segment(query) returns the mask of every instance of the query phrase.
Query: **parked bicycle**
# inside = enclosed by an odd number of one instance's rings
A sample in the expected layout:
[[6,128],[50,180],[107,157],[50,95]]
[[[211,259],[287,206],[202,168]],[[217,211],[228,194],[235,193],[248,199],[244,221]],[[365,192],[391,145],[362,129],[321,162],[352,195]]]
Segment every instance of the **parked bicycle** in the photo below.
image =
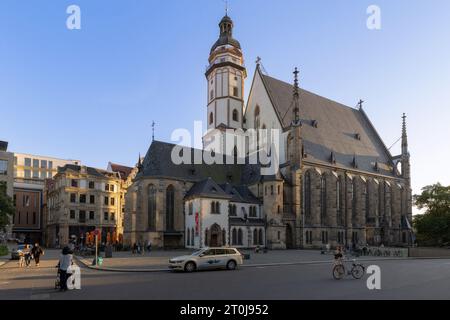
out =
[[342,261],[344,260],[340,259],[334,264],[333,271],[333,278],[336,280],[340,280],[346,275],[350,275],[354,278],[357,279],[361,279],[363,276],[365,271],[365,267],[361,264],[360,263],[356,263],[355,259],[351,260],[351,269],[350,266],[345,265],[347,261]]

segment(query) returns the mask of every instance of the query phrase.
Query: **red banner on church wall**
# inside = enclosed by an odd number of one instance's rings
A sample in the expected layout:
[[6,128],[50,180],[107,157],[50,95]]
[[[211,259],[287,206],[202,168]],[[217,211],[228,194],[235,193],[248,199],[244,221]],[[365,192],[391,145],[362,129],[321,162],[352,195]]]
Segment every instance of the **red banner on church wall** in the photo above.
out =
[[196,235],[199,235],[199,214],[197,211],[195,214],[195,231]]

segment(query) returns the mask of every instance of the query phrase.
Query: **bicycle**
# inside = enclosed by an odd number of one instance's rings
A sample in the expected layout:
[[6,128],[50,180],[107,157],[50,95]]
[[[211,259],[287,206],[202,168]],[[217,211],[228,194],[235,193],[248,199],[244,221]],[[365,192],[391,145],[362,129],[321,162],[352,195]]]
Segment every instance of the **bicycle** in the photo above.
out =
[[356,259],[352,259],[352,266],[350,270],[346,269],[344,261],[340,260],[338,260],[338,264],[335,264],[333,268],[333,278],[336,280],[340,280],[346,275],[351,275],[355,279],[360,279],[364,276],[365,268],[362,264],[356,263]]

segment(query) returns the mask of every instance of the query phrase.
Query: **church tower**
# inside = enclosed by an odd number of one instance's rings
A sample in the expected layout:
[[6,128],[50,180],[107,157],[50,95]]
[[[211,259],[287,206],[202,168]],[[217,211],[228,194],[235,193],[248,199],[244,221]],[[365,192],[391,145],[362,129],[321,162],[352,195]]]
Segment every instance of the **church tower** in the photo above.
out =
[[222,131],[229,129],[237,129],[243,127],[244,89],[244,81],[247,75],[240,43],[233,38],[233,30],[234,24],[230,17],[226,14],[219,23],[220,33],[219,39],[215,42],[211,49],[208,61],[210,62],[205,74],[207,81],[207,124],[208,132],[203,138],[204,148],[206,149],[209,144],[213,142],[215,129]]

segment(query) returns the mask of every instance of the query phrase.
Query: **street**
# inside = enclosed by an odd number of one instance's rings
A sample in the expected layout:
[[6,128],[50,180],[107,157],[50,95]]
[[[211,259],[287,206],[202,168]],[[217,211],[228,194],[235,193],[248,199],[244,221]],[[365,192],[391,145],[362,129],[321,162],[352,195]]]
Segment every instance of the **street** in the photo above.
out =
[[331,277],[331,263],[320,262],[313,264],[242,268],[236,271],[206,271],[189,274],[164,272],[113,272],[93,270],[81,265],[81,290],[59,292],[54,289],[58,252],[49,250],[44,257],[40,268],[35,268],[33,261],[31,267],[19,269],[16,261],[11,261],[0,267],[0,300],[19,299],[23,300],[96,299],[144,299],[233,300],[247,299],[256,300],[325,299],[450,299],[450,260],[440,259],[405,260],[393,260],[364,262],[364,266],[377,265],[381,268],[381,290],[369,290],[366,285],[367,275],[361,280],[355,280],[350,277],[337,281]]

